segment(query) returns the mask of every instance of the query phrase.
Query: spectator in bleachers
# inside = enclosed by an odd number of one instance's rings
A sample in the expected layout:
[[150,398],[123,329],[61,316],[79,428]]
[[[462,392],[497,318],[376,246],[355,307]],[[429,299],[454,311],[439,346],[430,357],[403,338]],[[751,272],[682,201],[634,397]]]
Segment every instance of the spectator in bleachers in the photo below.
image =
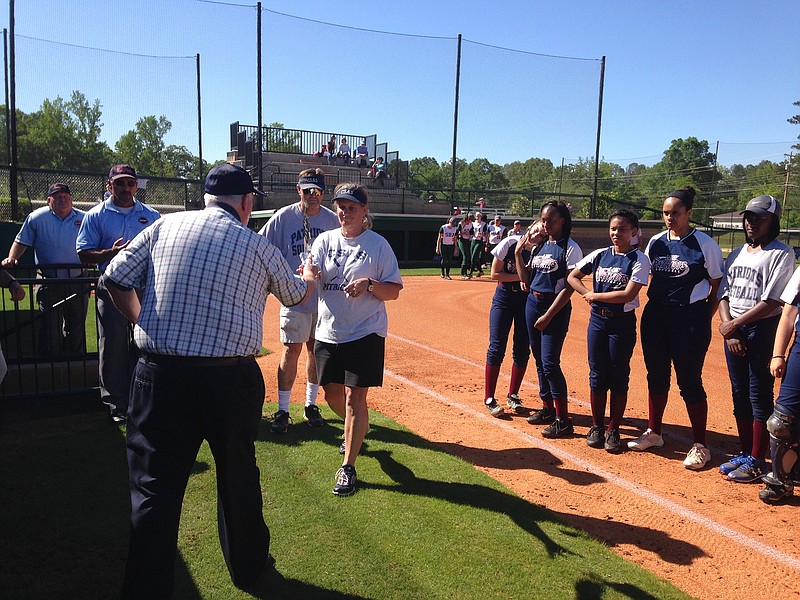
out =
[[377,157],[374,164],[372,169],[373,177],[376,181],[379,181],[381,186],[383,186],[384,182],[383,180],[387,177],[386,166],[382,157]]
[[475,203],[480,209],[481,210],[485,209],[486,205],[485,199],[482,197],[477,201]]
[[362,140],[360,144],[356,150],[356,165],[360,167],[367,167],[369,155],[365,140]]
[[328,156],[327,145],[323,143],[320,150],[313,154],[313,156],[319,158],[326,157]]
[[343,160],[345,165],[347,165],[350,163],[352,156],[352,152],[350,146],[349,146],[345,137],[342,137],[339,147],[337,156]]
[[336,150],[336,137],[335,135],[331,135],[331,136],[327,143],[327,150],[330,156],[335,156]]
[[[9,251],[8,257],[2,260],[2,267],[17,267],[18,261],[29,247],[33,247],[36,265],[66,263],[77,265],[80,261],[74,247],[85,212],[73,208],[73,199],[69,187],[63,183],[52,184],[47,193],[47,205],[32,212],[26,218]],[[45,283],[39,287],[36,297],[41,313],[38,352],[43,355],[60,355],[77,356],[85,353],[85,323],[90,289],[84,284],[61,284],[49,285]],[[77,278],[87,276],[86,270],[81,268],[39,268],[39,276],[46,278]]]

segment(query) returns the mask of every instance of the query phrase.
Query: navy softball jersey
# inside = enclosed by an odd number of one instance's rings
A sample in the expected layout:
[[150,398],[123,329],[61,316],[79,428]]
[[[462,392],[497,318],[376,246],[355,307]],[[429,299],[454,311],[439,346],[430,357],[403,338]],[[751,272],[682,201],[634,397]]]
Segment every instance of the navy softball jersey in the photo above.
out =
[[720,279],[723,275],[724,263],[720,248],[712,238],[704,233],[693,229],[690,233],[678,240],[671,240],[669,231],[665,231],[650,239],[645,252],[651,263],[652,280],[648,290],[648,297],[659,304],[674,305],[687,305],[707,298],[710,291],[709,279]]
[[[613,247],[610,247],[593,251],[576,265],[585,275],[594,274],[593,292],[601,293],[625,290],[630,280],[647,286],[650,267],[650,262],[647,256],[639,250],[633,249],[627,253],[623,254],[616,253]],[[610,309],[615,312],[630,312],[639,306],[638,294],[634,299],[624,305],[618,303],[592,302],[593,308],[603,308]]]
[[530,289],[538,293],[557,294],[565,287],[565,280],[568,269],[573,269],[583,257],[582,251],[576,242],[570,238],[565,238],[556,242],[550,241],[545,242],[539,250],[531,259],[529,266],[532,270],[531,275]]

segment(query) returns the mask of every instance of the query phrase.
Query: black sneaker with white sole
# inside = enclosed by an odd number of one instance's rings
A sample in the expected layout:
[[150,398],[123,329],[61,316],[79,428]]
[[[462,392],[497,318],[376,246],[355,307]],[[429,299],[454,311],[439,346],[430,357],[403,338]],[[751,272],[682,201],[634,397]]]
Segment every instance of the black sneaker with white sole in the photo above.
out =
[[504,411],[495,398],[491,397],[486,399],[485,400],[485,405],[490,414],[495,417],[499,417],[503,415]]
[[325,421],[321,414],[320,410],[317,405],[312,404],[304,407],[304,417],[310,427],[320,427],[324,425]]
[[531,424],[544,424],[551,423],[555,418],[555,413],[554,409],[543,407],[543,408],[532,411],[527,420]]
[[332,493],[339,496],[347,496],[351,495],[355,492],[356,488],[357,477],[355,467],[352,465],[344,465],[338,469],[336,475],[336,482],[333,488]]
[[572,435],[574,431],[572,419],[569,418],[565,419],[555,418],[553,422],[542,430],[542,436],[549,439],[566,437]]
[[517,414],[522,414],[526,412],[526,408],[517,394],[509,394],[507,398],[507,406],[513,411]]
[[291,417],[287,411],[278,410],[272,417],[273,421],[270,427],[272,433],[278,433],[283,434],[288,431],[289,422],[291,421]]

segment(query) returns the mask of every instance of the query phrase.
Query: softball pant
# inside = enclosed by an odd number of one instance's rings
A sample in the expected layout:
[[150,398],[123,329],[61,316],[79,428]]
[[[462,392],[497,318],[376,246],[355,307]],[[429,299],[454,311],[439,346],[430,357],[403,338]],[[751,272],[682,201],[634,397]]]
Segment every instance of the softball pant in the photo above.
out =
[[514,328],[512,347],[513,365],[526,368],[530,355],[528,329],[526,323],[525,310],[528,293],[510,290],[501,284],[496,289],[492,302],[490,313],[489,342],[486,361],[487,365],[498,366],[502,364],[512,323]]
[[569,302],[558,312],[544,331],[540,331],[534,327],[535,321],[545,313],[552,303],[552,299],[546,300],[538,299],[532,292],[528,297],[526,304],[526,320],[528,327],[530,345],[535,361],[539,380],[540,396],[543,400],[550,401],[567,398],[567,387],[566,380],[560,365],[560,356],[568,329],[571,312],[571,302]]
[[441,244],[440,247],[441,263],[441,267],[442,275],[449,275],[451,267],[454,261],[454,253],[455,247],[452,245]]
[[636,341],[636,317],[633,311],[617,314],[607,317],[593,311],[590,316],[587,332],[587,340],[588,360],[590,369],[589,378],[590,391],[604,395],[609,390],[613,393],[622,394],[627,393],[630,373],[630,361]]
[[748,350],[745,356],[736,356],[729,351],[726,342],[724,346],[726,359],[731,382],[735,419],[751,419],[764,424],[773,411],[773,393],[774,379],[769,370],[775,336],[780,316],[773,316],[745,325],[738,329]]
[[702,382],[702,369],[711,339],[711,318],[708,302],[704,300],[683,306],[661,304],[651,301],[646,304],[643,310],[641,321],[641,341],[647,373],[648,391],[654,395],[668,394],[670,388],[671,362],[674,367],[681,396],[686,404],[702,403],[707,401],[707,395]]

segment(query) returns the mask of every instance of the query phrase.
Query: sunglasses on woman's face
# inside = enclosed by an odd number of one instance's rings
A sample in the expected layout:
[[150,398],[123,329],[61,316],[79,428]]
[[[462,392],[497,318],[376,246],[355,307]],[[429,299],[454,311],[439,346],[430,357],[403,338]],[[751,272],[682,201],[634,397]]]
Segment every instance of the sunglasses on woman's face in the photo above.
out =
[[302,191],[303,195],[308,196],[315,196],[319,197],[323,195],[322,194],[319,189],[314,188],[310,188],[308,189],[302,189]]

